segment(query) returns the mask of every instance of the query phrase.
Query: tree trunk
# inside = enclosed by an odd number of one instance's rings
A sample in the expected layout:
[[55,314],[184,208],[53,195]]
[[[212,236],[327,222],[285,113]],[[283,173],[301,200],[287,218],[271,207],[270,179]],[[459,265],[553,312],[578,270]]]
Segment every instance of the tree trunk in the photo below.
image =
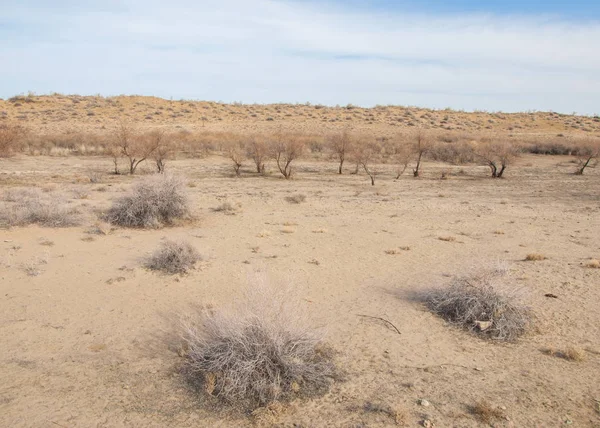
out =
[[592,158],[588,158],[584,164],[581,167],[578,171],[576,171],[575,175],[583,175],[585,169],[589,164]]
[[502,178],[504,172],[506,168],[506,165],[502,163],[501,168],[497,174],[496,173],[496,178]]
[[419,177],[420,173],[420,165],[422,156],[422,152],[420,152],[418,157],[417,162],[415,169],[413,169],[413,176],[415,177]]
[[165,167],[165,165],[163,161],[164,160],[158,159],[157,158],[156,163],[158,171],[158,173],[164,173]]
[[114,173],[115,175],[119,175],[118,164],[118,158],[116,157],[113,158],[114,168]]
[[339,174],[341,175],[342,174],[342,170],[344,161],[342,158],[340,161],[338,173]]

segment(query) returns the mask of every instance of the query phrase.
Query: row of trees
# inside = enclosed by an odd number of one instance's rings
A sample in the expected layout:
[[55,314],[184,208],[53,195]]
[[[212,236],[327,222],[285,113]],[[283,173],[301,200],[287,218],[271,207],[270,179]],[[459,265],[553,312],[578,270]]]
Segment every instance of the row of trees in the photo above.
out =
[[[377,165],[381,163],[394,163],[397,167],[395,178],[399,178],[412,164],[413,177],[421,176],[423,161],[427,155],[435,155],[441,143],[422,131],[391,139],[377,139],[369,135],[352,134],[347,130],[327,136],[327,144],[330,154],[338,163],[337,172],[343,174],[345,164],[352,163],[354,167],[353,173],[357,173],[362,169],[370,177],[371,183],[375,185],[375,178],[378,173]],[[280,173],[288,180],[292,175],[292,163],[302,155],[307,144],[306,138],[299,135],[278,133],[270,136],[253,136],[241,141],[230,142],[227,146],[225,152],[232,162],[235,173],[239,176],[242,166],[247,159],[254,163],[257,173],[264,173],[266,160],[273,159]],[[499,140],[483,140],[479,142],[474,142],[465,149],[470,151],[470,157],[489,167],[493,178],[501,178],[507,168],[518,154],[518,149],[509,143]]]
[[[239,176],[245,162],[252,161],[258,174],[265,173],[266,161],[273,161],[281,175],[287,179],[292,178],[294,162],[311,148],[312,152],[326,150],[332,160],[336,160],[338,173],[343,174],[345,166],[350,162],[353,166],[352,174],[363,170],[369,176],[373,185],[378,171],[378,165],[383,163],[396,165],[396,178],[400,177],[410,166],[414,177],[421,176],[424,159],[433,159],[457,164],[464,163],[477,163],[489,166],[491,178],[501,178],[519,153],[519,147],[502,137],[479,137],[460,141],[440,140],[438,136],[422,130],[408,134],[400,134],[393,138],[377,138],[372,135],[347,130],[330,134],[323,138],[279,131],[271,134],[242,136],[233,134],[213,135],[211,149],[224,153],[232,161],[235,173]],[[109,133],[104,152],[110,155],[113,161],[115,174],[120,174],[119,162],[126,158],[128,173],[134,174],[140,164],[148,160],[155,162],[158,173],[164,172],[167,160],[185,145],[190,146],[190,138],[197,138],[185,133],[162,129],[141,132],[129,123],[121,122]],[[21,126],[0,122],[0,157],[7,157],[15,153],[27,135],[26,129]],[[577,167],[576,174],[581,175],[588,168],[596,165],[600,156],[600,139],[588,138],[577,146]]]

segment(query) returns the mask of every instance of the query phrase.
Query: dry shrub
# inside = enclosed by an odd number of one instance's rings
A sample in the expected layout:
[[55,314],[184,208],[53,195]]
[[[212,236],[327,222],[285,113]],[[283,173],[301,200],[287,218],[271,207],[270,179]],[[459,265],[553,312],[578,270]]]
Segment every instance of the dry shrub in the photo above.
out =
[[32,224],[37,224],[41,226],[54,227],[66,227],[78,225],[81,221],[81,215],[77,208],[68,206],[65,198],[60,195],[50,195],[37,188],[25,188],[21,189],[12,189],[5,192],[3,196],[3,201],[0,205],[0,224],[4,223],[9,226],[22,226]]
[[306,197],[306,195],[302,194],[296,194],[289,196],[285,197],[285,200],[290,203],[295,204],[299,204],[305,201]]
[[160,246],[145,263],[146,267],[152,270],[158,270],[170,274],[183,274],[194,268],[195,264],[202,259],[201,255],[190,243],[183,241],[179,241],[165,240]]
[[236,210],[236,206],[231,203],[231,202],[226,201],[221,204],[213,209],[213,211],[218,212],[223,212],[229,214],[234,214]]
[[486,424],[491,424],[494,420],[498,419],[502,419],[504,416],[503,412],[497,408],[493,408],[487,401],[483,400],[478,402],[474,405],[469,408],[470,412],[475,416],[482,422]]
[[470,331],[491,339],[505,341],[513,341],[526,332],[532,321],[532,315],[529,307],[523,303],[519,292],[510,284],[508,268],[503,267],[456,278],[448,287],[434,290],[429,292],[426,297],[427,304],[432,311],[443,318]]
[[531,254],[527,254],[525,258],[525,261],[541,261],[546,259],[547,258],[543,255],[538,253],[529,253]]
[[128,227],[157,228],[172,224],[175,220],[184,218],[189,215],[188,197],[184,190],[184,182],[178,177],[166,174],[159,174],[145,178],[133,187],[131,193],[116,200],[105,216],[107,221],[113,224]]
[[224,403],[252,409],[279,400],[290,399],[297,395],[309,395],[326,391],[337,373],[332,358],[332,352],[323,345],[322,336],[317,329],[311,328],[291,288],[285,287],[275,289],[259,283],[248,289],[243,301],[229,311],[205,310],[188,317],[183,321],[183,333],[186,361],[184,373],[193,386],[221,399]]
[[586,261],[585,267],[590,268],[596,269],[600,268],[600,260],[596,259],[590,259],[587,263]]
[[586,356],[585,352],[578,348],[573,347],[569,347],[564,350],[558,350],[551,348],[544,349],[541,351],[547,355],[563,359],[568,361],[577,362],[581,362],[585,360]]

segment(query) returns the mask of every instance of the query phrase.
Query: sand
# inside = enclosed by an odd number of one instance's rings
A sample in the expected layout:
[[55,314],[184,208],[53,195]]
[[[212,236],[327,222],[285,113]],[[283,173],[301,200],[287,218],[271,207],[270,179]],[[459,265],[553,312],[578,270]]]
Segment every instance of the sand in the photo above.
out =
[[[51,194],[66,194],[87,216],[82,226],[55,229],[32,226],[0,230],[0,427],[242,427],[246,426],[351,427],[415,426],[428,419],[438,427],[486,427],[469,409],[483,399],[505,415],[493,425],[511,427],[600,426],[600,270],[583,267],[587,260],[600,257],[600,170],[574,177],[570,158],[524,156],[499,180],[487,178],[487,168],[470,166],[455,167],[426,163],[424,176],[416,180],[406,175],[394,181],[392,167],[381,167],[374,187],[365,175],[335,174],[335,163],[300,161],[294,181],[280,179],[275,172],[265,178],[254,175],[249,164],[238,179],[225,158],[185,159],[169,162],[167,169],[186,178],[196,220],[183,226],[154,230],[115,229],[104,235],[86,233],[97,220],[96,210],[104,209],[141,177],[104,175],[101,183],[90,184],[85,171],[97,167],[110,172],[110,158],[17,157],[0,163],[0,190],[18,186],[39,186]],[[194,395],[182,380],[173,318],[196,304],[227,305],[240,299],[251,272],[264,271],[273,287],[292,283],[316,326],[324,326],[345,375],[325,396],[295,401],[251,416],[215,408],[203,396]],[[536,314],[536,329],[513,344],[492,343],[456,328],[430,313],[415,296],[477,266],[488,265],[506,260]],[[184,276],[166,276],[145,270],[143,261],[165,237],[188,239],[205,257],[197,269]],[[575,363],[543,353],[544,348],[581,348],[586,359]],[[232,215],[212,210],[225,201],[241,206]],[[88,199],[75,199],[71,188],[88,188]],[[528,253],[542,253],[547,260],[532,262],[523,261]],[[298,193],[306,196],[304,203],[290,204],[285,198]],[[361,315],[386,318],[401,334],[378,321]],[[449,179],[439,180],[442,169],[449,170]],[[144,165],[139,173],[149,173],[152,165]]]

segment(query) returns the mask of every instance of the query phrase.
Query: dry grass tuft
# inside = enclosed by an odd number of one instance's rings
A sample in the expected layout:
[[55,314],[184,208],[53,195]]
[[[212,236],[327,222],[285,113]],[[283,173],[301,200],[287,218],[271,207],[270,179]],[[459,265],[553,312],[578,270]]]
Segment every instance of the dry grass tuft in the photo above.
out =
[[594,259],[590,259],[589,261],[585,263],[585,267],[590,268],[596,269],[600,268],[600,260]]
[[525,258],[525,261],[541,261],[546,259],[547,258],[543,255],[538,253],[529,253],[531,254],[527,254]]
[[134,186],[130,194],[116,200],[105,216],[107,221],[116,225],[128,227],[157,228],[172,224],[176,220],[189,216],[188,196],[184,191],[184,182],[178,177],[166,174],[158,174],[145,178]]
[[452,236],[445,236],[443,237],[439,237],[438,239],[442,241],[448,242],[452,242],[456,241],[456,238]]
[[227,214],[234,214],[237,209],[237,207],[231,203],[227,201],[221,204],[215,208],[213,208],[214,213],[215,212],[223,212]]
[[285,200],[290,203],[295,204],[299,204],[305,201],[306,199],[306,195],[302,194],[296,194],[294,195],[293,195],[285,197]]
[[493,408],[486,400],[481,400],[474,405],[469,408],[470,413],[477,417],[480,421],[486,424],[491,424],[495,420],[504,418],[504,415],[501,409]]
[[448,287],[434,290],[426,294],[426,301],[430,309],[441,317],[470,331],[495,340],[508,341],[513,341],[526,332],[532,322],[532,315],[529,307],[524,304],[516,288],[508,282],[508,269],[501,267],[500,268],[456,278]]
[[23,189],[12,189],[5,192],[3,196],[3,201],[0,205],[0,224],[5,224],[8,226],[23,226],[31,224],[37,224],[41,226],[54,227],[66,227],[78,225],[81,221],[81,217],[77,208],[72,207],[68,207],[66,201],[59,195],[49,195],[37,188],[25,188]]
[[555,357],[564,359],[568,361],[577,362],[581,362],[586,359],[586,355],[584,351],[578,348],[573,347],[569,347],[564,350],[557,350],[553,348],[547,348],[542,351],[544,354]]
[[301,311],[298,300],[293,297],[293,291],[286,287],[275,289],[267,288],[259,284],[247,291],[244,301],[230,311],[205,310],[183,320],[183,333],[186,362],[184,372],[188,380],[199,390],[219,398],[227,404],[253,409],[280,400],[290,399],[298,395],[307,395],[326,391],[336,373],[331,351],[324,347],[321,335],[307,323],[307,318]]
[[189,242],[165,240],[160,246],[145,263],[146,267],[152,270],[158,270],[170,274],[183,274],[194,268],[195,264],[202,259],[201,255]]

